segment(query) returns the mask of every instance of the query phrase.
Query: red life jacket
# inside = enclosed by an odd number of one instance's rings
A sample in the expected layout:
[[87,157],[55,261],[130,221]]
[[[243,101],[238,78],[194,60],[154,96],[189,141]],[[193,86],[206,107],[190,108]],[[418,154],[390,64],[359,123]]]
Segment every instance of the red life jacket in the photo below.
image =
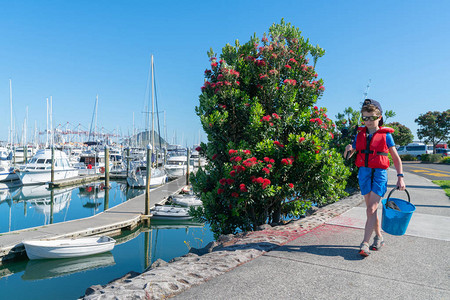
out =
[[373,134],[371,140],[368,140],[367,127],[359,127],[357,136],[356,145],[357,154],[356,159],[356,165],[359,167],[365,166],[363,167],[386,169],[389,167],[389,160],[388,155],[389,151],[388,147],[386,143],[386,133],[393,133],[394,129],[387,127],[380,127],[380,129]]

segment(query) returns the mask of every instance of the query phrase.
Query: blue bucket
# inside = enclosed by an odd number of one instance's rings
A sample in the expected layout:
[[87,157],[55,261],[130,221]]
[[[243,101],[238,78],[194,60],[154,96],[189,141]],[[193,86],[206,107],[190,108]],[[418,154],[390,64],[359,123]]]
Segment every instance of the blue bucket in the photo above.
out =
[[[404,235],[406,231],[413,213],[416,209],[414,205],[410,203],[410,196],[407,190],[405,190],[408,196],[408,201],[400,199],[394,198],[390,198],[391,195],[396,188],[394,188],[389,194],[387,198],[382,200],[382,229],[386,232],[392,235]],[[391,208],[387,206],[387,201],[393,201],[397,205],[400,210],[399,211]]]

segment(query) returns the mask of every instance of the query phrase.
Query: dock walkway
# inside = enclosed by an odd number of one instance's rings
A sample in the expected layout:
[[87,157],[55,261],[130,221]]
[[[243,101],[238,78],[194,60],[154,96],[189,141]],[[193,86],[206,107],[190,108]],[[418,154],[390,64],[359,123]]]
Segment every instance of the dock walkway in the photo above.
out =
[[[48,239],[67,238],[83,236],[87,236],[117,232],[123,229],[131,229],[137,226],[140,222],[144,212],[145,204],[145,194],[143,194],[105,211],[94,216],[66,222],[47,225],[36,227],[0,234],[0,262],[17,257],[24,254],[24,246],[20,243],[24,240],[35,239]],[[185,186],[186,178],[184,176],[155,189],[150,192],[150,208],[159,203],[164,202],[167,197],[176,193]]]

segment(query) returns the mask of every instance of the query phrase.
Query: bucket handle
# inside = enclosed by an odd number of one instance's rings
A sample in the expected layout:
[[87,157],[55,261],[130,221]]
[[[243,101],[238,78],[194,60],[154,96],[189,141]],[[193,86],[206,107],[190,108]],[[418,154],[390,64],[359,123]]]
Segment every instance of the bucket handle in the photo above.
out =
[[[386,207],[387,209],[387,204],[392,193],[396,190],[398,190],[398,188],[393,188],[388,195],[388,196],[386,200]],[[410,200],[410,195],[408,191],[406,190],[408,189],[403,190],[405,191],[408,197],[408,202],[412,202]]]

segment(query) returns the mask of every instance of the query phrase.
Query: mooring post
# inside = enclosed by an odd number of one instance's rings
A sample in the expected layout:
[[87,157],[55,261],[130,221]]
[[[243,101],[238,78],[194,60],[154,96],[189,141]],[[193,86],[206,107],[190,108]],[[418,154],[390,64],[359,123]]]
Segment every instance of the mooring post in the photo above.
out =
[[53,144],[51,147],[51,184],[53,187],[54,180],[54,176],[55,160],[55,149]]
[[[129,170],[129,166],[130,162],[129,164],[130,156],[130,149],[128,146],[126,149],[126,174],[128,178]],[[128,179],[127,181],[127,187],[128,185]]]
[[109,147],[107,144],[105,147],[105,169],[105,189],[109,189],[110,188],[109,179],[109,163],[110,159],[109,154]]
[[189,171],[190,167],[189,169],[190,163],[190,150],[188,147],[187,152],[187,161],[186,176],[186,185],[189,185],[189,175],[190,169]]
[[150,189],[151,169],[151,147],[149,144],[147,147],[147,153],[146,172],[146,180],[145,199],[145,211],[144,213],[147,217],[150,213],[149,209],[150,207],[150,199],[149,195]]
[[26,165],[27,162],[27,157],[28,159],[27,154],[28,150],[27,152],[28,148],[26,144],[24,147],[24,162]]
[[167,150],[168,149],[164,148],[164,161],[163,159],[164,163],[162,164],[166,165],[167,159]]

